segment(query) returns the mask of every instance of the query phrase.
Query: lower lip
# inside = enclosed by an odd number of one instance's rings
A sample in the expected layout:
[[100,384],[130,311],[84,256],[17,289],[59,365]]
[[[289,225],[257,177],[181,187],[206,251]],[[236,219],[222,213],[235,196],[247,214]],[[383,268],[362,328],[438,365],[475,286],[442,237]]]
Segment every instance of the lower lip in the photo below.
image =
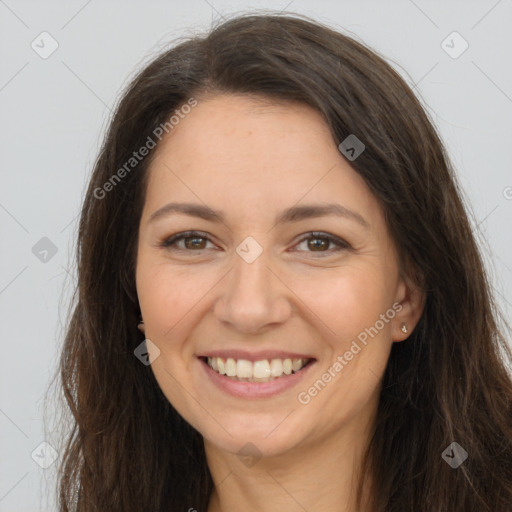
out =
[[206,374],[216,386],[225,392],[235,397],[242,398],[267,398],[275,396],[291,388],[299,383],[310,370],[316,361],[311,362],[298,372],[283,376],[268,382],[251,382],[237,381],[216,372],[203,360],[199,359]]

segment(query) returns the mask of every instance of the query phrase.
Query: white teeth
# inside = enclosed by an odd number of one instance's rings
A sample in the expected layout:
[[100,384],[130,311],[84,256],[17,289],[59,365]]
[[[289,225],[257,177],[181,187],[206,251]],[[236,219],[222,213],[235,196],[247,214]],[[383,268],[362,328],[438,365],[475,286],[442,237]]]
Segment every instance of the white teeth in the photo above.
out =
[[300,370],[303,365],[303,363],[302,359],[293,359],[292,362],[292,368],[294,372]]
[[234,377],[236,374],[237,365],[235,360],[231,358],[227,358],[225,367],[226,373],[226,375],[230,377]]
[[289,375],[302,369],[308,361],[304,359],[282,359],[262,360],[252,362],[248,360],[241,359],[237,360],[230,358],[225,359],[216,357],[208,357],[207,360],[209,366],[218,373],[239,380],[258,382],[266,382],[285,375]]
[[278,377],[282,375],[283,371],[283,365],[281,360],[279,359],[272,359],[270,364],[270,368],[271,374],[274,377]]
[[270,366],[268,360],[264,360],[260,361],[257,361],[253,363],[253,374],[254,378],[260,379],[264,379],[270,377]]
[[240,378],[251,378],[253,375],[253,370],[251,361],[240,359],[237,361],[236,370],[236,376]]

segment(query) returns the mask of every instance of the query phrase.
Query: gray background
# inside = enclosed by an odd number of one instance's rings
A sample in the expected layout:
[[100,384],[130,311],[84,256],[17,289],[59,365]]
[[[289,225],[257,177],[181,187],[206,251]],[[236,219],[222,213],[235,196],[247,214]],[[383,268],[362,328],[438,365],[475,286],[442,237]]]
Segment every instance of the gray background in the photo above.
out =
[[[236,3],[220,0],[192,0],[185,2],[93,1],[39,2],[0,0],[1,64],[0,68],[1,150],[0,222],[2,238],[0,285],[1,337],[2,341],[0,404],[0,511],[55,510],[53,492],[55,464],[44,470],[33,460],[51,461],[51,451],[41,452],[40,443],[45,441],[58,448],[59,433],[44,427],[44,395],[56,365],[74,279],[73,249],[80,204],[109,114],[122,86],[144,62],[175,38],[208,28],[212,19],[245,10],[264,9],[297,11],[356,35],[384,56],[415,90],[438,126],[466,193],[498,300],[508,319],[512,310],[512,190],[511,157],[512,70],[510,65],[512,0],[438,1],[417,0],[371,1],[284,0],[279,2]],[[49,36],[39,36],[46,30],[59,46],[46,60],[39,53],[51,49]],[[470,46],[459,56],[464,41],[451,37],[442,47],[442,42],[455,30]],[[48,244],[47,237],[58,252],[43,253]],[[45,414],[54,417],[51,404]]]

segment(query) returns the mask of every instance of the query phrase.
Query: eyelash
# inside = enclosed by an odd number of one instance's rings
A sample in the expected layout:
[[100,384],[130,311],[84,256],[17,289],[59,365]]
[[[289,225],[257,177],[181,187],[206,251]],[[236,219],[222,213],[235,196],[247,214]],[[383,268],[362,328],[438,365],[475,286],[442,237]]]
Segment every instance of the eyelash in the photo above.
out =
[[[200,253],[208,249],[201,249],[195,250],[191,249],[177,248],[175,243],[190,238],[196,238],[205,239],[211,242],[206,233],[195,231],[188,231],[186,232],[178,233],[162,241],[159,245],[164,248],[177,251],[194,252]],[[336,248],[325,251],[318,251],[321,256],[326,254],[328,255],[343,250],[351,249],[352,247],[344,240],[327,233],[319,232],[310,232],[296,244],[298,244],[311,239],[320,239],[327,240],[335,244]],[[317,251],[305,251],[308,252],[314,253]]]

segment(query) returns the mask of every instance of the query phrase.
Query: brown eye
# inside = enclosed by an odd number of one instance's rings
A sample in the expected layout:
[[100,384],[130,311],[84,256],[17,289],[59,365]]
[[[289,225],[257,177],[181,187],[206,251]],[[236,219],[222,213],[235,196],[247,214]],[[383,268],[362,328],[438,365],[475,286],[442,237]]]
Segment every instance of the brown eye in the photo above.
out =
[[184,237],[183,240],[184,240],[184,244],[187,249],[205,249],[206,239],[201,237]]
[[[350,249],[351,247],[348,243],[341,239],[332,235],[325,233],[310,233],[308,237],[302,239],[297,246],[299,246],[305,242],[308,243],[304,252],[309,252],[322,253],[327,255],[346,249]],[[332,243],[335,248],[329,248]]]
[[[189,232],[179,233],[168,238],[160,243],[161,246],[170,250],[177,250],[193,252],[194,251],[198,252],[208,248],[206,245],[210,240],[203,232]],[[183,241],[183,245],[179,243]]]
[[322,251],[322,253],[324,249],[328,249],[329,245],[332,242],[329,240],[324,238],[314,237],[316,238],[311,238],[307,239],[308,243],[308,248],[312,249],[314,251]]

